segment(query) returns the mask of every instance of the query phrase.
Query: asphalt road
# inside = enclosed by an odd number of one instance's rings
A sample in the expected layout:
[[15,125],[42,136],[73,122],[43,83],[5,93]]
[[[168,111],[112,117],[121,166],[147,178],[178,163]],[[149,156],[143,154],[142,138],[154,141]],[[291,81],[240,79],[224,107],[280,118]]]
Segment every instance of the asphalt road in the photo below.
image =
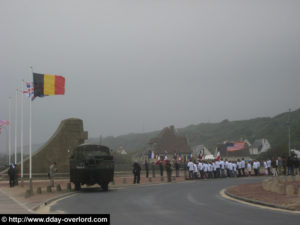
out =
[[139,225],[149,224],[154,225],[166,224],[179,225],[191,225],[195,224],[208,225],[226,225],[224,224],[237,225],[251,224],[260,225],[285,225],[300,224],[300,214],[294,214],[266,209],[259,208],[229,200],[222,197],[219,193],[222,189],[236,184],[251,183],[258,181],[261,178],[241,178],[235,179],[226,178],[228,179],[204,180],[178,183],[143,186],[133,186],[125,188],[113,189],[108,192],[104,192],[99,189],[85,189],[78,194],[69,198],[59,201],[49,209],[51,212],[60,211],[67,213],[77,214],[82,213],[94,213],[96,214],[109,213],[111,217],[111,224],[118,225],[134,224]]

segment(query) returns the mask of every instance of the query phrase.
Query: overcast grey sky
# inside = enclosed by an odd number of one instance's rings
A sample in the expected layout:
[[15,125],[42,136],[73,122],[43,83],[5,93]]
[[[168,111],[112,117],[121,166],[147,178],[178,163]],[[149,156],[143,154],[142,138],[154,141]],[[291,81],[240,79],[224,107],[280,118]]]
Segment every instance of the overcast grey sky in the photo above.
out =
[[[47,141],[63,119],[74,117],[83,119],[85,128],[89,133],[89,137],[93,137],[159,130],[166,126],[174,125],[178,128],[203,122],[218,122],[225,119],[234,120],[248,119],[258,117],[273,116],[286,111],[290,108],[294,110],[300,107],[300,1],[284,0],[251,0],[247,1],[233,0],[206,1],[198,0],[122,0],[118,1],[90,0],[24,1],[0,0],[0,74],[1,102],[0,119],[8,119],[8,97],[12,96],[13,120],[14,116],[15,88],[21,88],[21,80],[32,81],[30,66],[33,66],[35,72],[62,75],[66,77],[66,92],[64,96],[50,96],[33,100],[33,143],[41,143]],[[3,130],[0,140],[1,152],[5,152],[7,130]],[[28,99],[25,106],[25,129],[28,130]],[[27,132],[24,137],[27,144],[28,136]]]

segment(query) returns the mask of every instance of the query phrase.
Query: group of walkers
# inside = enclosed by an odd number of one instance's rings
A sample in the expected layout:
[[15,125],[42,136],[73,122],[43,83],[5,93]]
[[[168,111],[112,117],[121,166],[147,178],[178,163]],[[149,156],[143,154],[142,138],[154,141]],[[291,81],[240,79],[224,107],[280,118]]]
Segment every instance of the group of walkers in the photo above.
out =
[[[283,175],[300,175],[299,170],[299,160],[294,157],[290,157],[287,159],[283,157],[279,157],[277,158],[269,159],[261,161],[257,160],[245,160],[244,158],[235,160],[219,159],[221,160],[194,160],[190,159],[188,163],[182,163],[175,160],[172,161],[168,160],[155,164],[154,162],[150,163],[146,160],[144,165],[146,178],[148,178],[151,171],[152,171],[152,177],[155,177],[156,173],[156,168],[158,167],[160,172],[160,176],[163,176],[165,170],[167,173],[168,181],[171,182],[172,169],[175,169],[176,173],[176,177],[179,177],[179,171],[181,167],[188,173],[187,178],[190,179],[209,179],[214,178],[237,177],[251,176],[270,175],[276,176]],[[134,183],[140,183],[140,174],[142,169],[139,163],[135,162],[133,165]]]
[[[299,175],[299,160],[295,158],[289,157],[287,161],[284,160],[284,158],[278,157],[277,159],[273,158],[273,160],[268,159],[261,162],[258,160],[248,161],[244,160],[244,158],[233,161],[225,159],[215,160],[210,161],[202,160],[195,161],[191,160],[187,163],[187,168],[189,172],[189,179],[195,179],[200,178],[205,179],[214,178],[235,177],[248,176],[271,175],[275,176],[282,175]],[[264,168],[264,172],[262,174],[261,170],[262,166]]]

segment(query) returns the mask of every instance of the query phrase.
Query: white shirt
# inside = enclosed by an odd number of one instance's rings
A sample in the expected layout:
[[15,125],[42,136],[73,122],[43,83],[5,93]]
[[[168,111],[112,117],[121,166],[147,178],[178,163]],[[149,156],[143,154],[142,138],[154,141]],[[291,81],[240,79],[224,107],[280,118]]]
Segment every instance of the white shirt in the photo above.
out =
[[193,171],[194,169],[194,163],[190,161],[191,162],[188,162],[187,166],[189,167],[189,171]]
[[229,162],[227,160],[225,163],[225,169],[228,169],[228,166]]
[[241,169],[241,162],[237,162],[237,168],[240,169]]
[[260,167],[260,163],[261,162],[257,161],[257,169],[261,168]]
[[198,164],[198,168],[201,172],[203,169],[203,163],[199,162]]
[[207,172],[208,170],[208,164],[205,163],[203,166],[204,172]]
[[215,165],[216,163],[216,169],[219,169],[220,167],[220,161],[216,161]]
[[236,163],[233,163],[233,171],[236,171],[237,165]]
[[268,162],[264,161],[264,168],[267,169],[268,167],[267,163]]
[[220,163],[220,168],[223,169],[224,169],[224,167],[225,165],[223,160],[221,160]]
[[198,173],[198,168],[196,164],[192,165],[194,166],[194,173]]
[[267,163],[267,167],[270,168],[271,166],[271,160],[268,160]]
[[247,166],[248,171],[251,171],[251,163],[248,163]]
[[230,170],[234,169],[233,168],[233,164],[229,162],[227,165],[227,168]]
[[241,168],[245,168],[245,161],[243,159],[241,162]]

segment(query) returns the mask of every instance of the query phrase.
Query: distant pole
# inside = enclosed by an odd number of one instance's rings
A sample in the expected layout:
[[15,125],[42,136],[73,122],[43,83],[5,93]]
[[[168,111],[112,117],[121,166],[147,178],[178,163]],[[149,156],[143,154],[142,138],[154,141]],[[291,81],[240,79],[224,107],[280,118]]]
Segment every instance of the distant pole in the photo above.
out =
[[[32,190],[32,100],[30,97],[29,102],[29,189]],[[32,71],[32,75],[33,73],[33,67],[30,67]]]
[[21,101],[21,185],[23,188],[24,184],[23,169],[23,114],[24,98],[24,80],[22,80],[22,84]]
[[289,156],[291,156],[291,139],[290,141],[291,137],[290,139],[291,134],[290,129],[291,122],[290,119],[291,109],[289,109],[288,124],[288,142]]
[[9,122],[10,122],[9,126],[9,130],[8,137],[9,141],[8,145],[9,151],[9,158],[8,156],[9,166],[11,163],[11,98],[10,96],[8,100],[9,102]]
[[16,89],[16,93],[15,108],[15,135],[14,139],[15,147],[14,145],[15,149],[14,154],[15,154],[14,159],[15,166],[17,163],[17,112],[18,108],[17,110],[18,106],[17,108],[18,100],[18,89]]

